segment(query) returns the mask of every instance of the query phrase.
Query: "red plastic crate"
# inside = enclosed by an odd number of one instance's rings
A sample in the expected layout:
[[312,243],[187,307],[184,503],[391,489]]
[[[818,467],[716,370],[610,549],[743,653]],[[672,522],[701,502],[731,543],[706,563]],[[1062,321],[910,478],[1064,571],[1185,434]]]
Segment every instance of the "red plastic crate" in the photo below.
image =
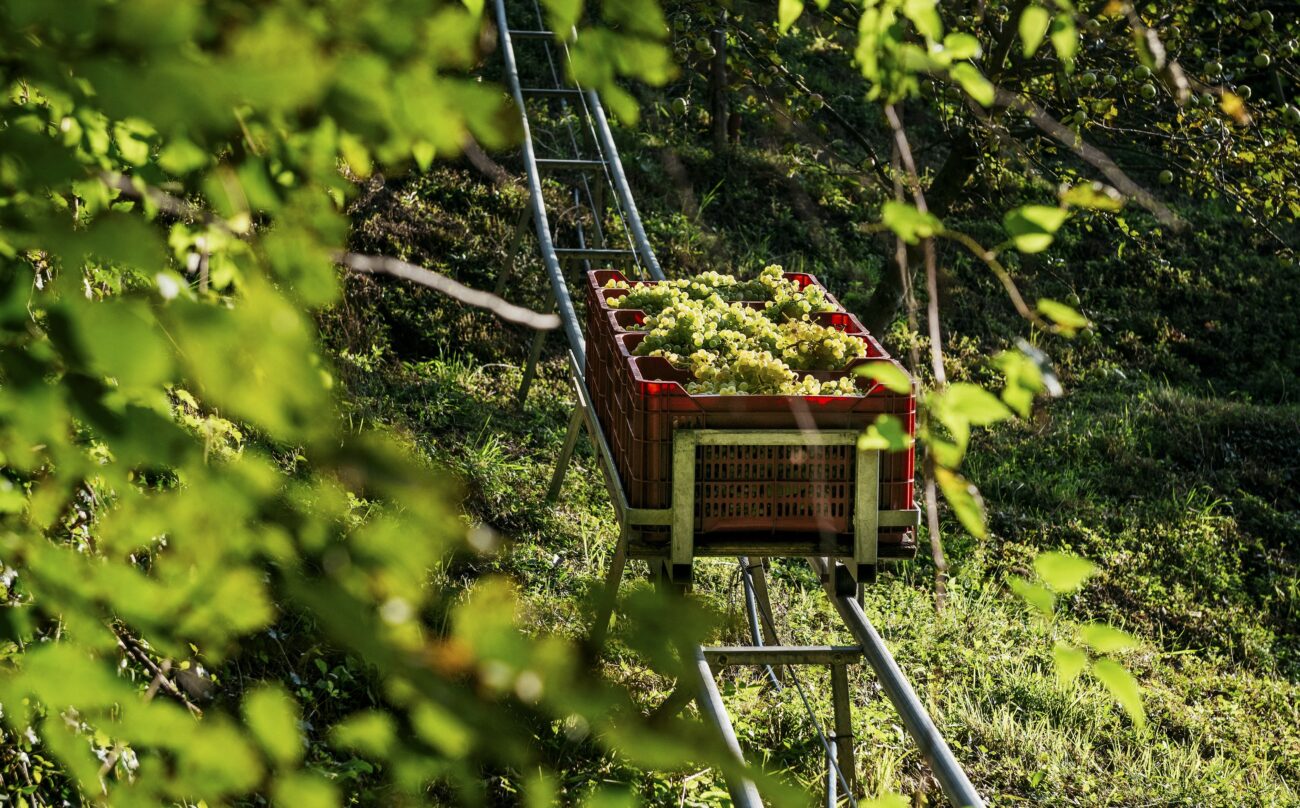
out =
[[[639,357],[632,352],[644,335],[635,329],[645,317],[639,310],[610,309],[605,301],[617,291],[602,288],[609,279],[624,279],[620,272],[606,270],[589,273],[587,379],[592,401],[610,445],[630,506],[641,508],[663,508],[671,505],[673,429],[864,429],[883,413],[895,415],[914,434],[915,406],[912,395],[894,393],[865,379],[858,380],[863,396],[818,396],[692,395],[685,391],[691,375],[659,357]],[[856,448],[851,446],[698,446],[696,461],[695,527],[699,535],[742,531],[768,535],[852,534]],[[914,454],[909,450],[883,454],[880,472],[880,507],[887,511],[913,508]],[[867,358],[854,360],[845,370],[812,373],[822,380],[846,376],[854,365],[889,357],[851,314],[837,310],[817,317],[863,339],[867,344]],[[883,556],[903,556],[915,544],[911,528],[882,528],[879,534]],[[786,273],[806,284],[818,282],[810,274]]]

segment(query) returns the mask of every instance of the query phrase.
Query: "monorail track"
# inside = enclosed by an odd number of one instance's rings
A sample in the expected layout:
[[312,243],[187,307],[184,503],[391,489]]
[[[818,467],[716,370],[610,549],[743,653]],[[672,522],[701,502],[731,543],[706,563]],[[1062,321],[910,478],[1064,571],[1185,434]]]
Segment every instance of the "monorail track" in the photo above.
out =
[[[665,564],[670,578],[672,569],[663,549],[629,537],[629,508],[610,449],[591,403],[584,376],[586,344],[565,275],[565,265],[622,265],[631,275],[658,280],[665,278],[644,231],[601,103],[595,91],[567,86],[563,71],[574,32],[561,35],[546,30],[543,15],[533,0],[530,27],[511,28],[504,0],[494,0],[506,84],[518,108],[524,133],[522,152],[530,199],[497,289],[504,290],[513,270],[520,240],[530,222],[568,345],[569,367],[576,404],[550,490],[550,498],[558,496],[571,455],[584,429],[592,442],[622,530],[608,573],[601,609],[592,628],[593,637],[603,638],[627,562],[637,558]],[[775,688],[788,678],[811,713],[797,667],[822,664],[831,670],[834,733],[818,733],[828,761],[827,800],[832,807],[844,800],[855,805],[854,763],[848,664],[868,663],[949,801],[956,806],[983,806],[983,802],[860,605],[857,580],[836,558],[852,553],[846,548],[816,538],[757,546],[738,540],[703,541],[693,547],[693,556],[740,556],[752,645],[694,649],[694,683],[681,683],[667,705],[681,708],[689,694],[734,757],[743,764],[744,757],[716,683],[715,670],[736,664],[764,667]],[[750,564],[749,556],[806,557],[857,646],[786,646],[778,643],[762,564]],[[543,177],[563,177],[575,212],[573,230],[561,239],[548,214],[542,190]],[[545,105],[567,122],[554,139],[567,147],[566,153],[538,156],[529,103]],[[514,43],[540,48],[549,72],[526,85],[521,82]],[[742,808],[764,804],[752,780],[731,776],[726,783],[733,802]],[[540,332],[533,345],[519,395],[522,401],[534,376],[545,332]]]

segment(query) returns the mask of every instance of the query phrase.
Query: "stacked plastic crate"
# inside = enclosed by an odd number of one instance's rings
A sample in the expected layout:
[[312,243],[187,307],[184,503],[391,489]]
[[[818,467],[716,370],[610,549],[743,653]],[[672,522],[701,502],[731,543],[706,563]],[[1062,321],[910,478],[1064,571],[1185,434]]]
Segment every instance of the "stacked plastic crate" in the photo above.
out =
[[[609,300],[627,294],[627,289],[605,287],[610,280],[629,281],[616,270],[597,270],[588,274],[586,378],[593,405],[605,432],[630,506],[637,508],[671,507],[674,429],[777,430],[864,430],[882,414],[897,416],[912,434],[915,427],[915,396],[891,391],[865,377],[857,377],[860,396],[795,396],[690,394],[685,388],[692,376],[659,357],[635,355],[643,336],[644,312],[611,307]],[[695,528],[698,536],[744,532],[752,537],[797,538],[852,536],[856,446],[701,445],[696,448]],[[881,455],[879,500],[881,510],[913,509],[914,451],[910,448]],[[852,375],[854,367],[869,361],[892,361],[874,338],[827,292],[837,310],[816,315],[820,321],[861,339],[866,345],[866,358],[855,359],[842,370],[812,372],[822,380]],[[878,537],[881,558],[909,558],[916,550],[912,528],[884,527]],[[808,273],[784,273],[803,287],[820,282]]]

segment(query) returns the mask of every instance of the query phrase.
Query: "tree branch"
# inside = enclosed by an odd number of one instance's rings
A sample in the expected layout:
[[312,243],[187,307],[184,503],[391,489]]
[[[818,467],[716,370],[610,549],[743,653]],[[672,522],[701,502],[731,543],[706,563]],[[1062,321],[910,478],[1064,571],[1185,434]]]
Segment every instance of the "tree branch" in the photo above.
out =
[[1175,230],[1181,230],[1185,224],[1172,211],[1135,182],[1105,153],[1085,141],[1082,136],[1063,125],[1034,102],[1022,96],[997,88],[995,105],[1021,112],[1042,131],[1070,150],[1081,159],[1098,169],[1124,195],[1133,199],[1156,216],[1161,223]]
[[493,294],[467,287],[444,275],[391,257],[364,255],[353,253],[341,253],[335,257],[341,265],[355,272],[366,274],[385,274],[424,286],[468,305],[488,310],[501,319],[537,330],[554,330],[561,324],[556,314],[542,314],[527,308],[512,304]]

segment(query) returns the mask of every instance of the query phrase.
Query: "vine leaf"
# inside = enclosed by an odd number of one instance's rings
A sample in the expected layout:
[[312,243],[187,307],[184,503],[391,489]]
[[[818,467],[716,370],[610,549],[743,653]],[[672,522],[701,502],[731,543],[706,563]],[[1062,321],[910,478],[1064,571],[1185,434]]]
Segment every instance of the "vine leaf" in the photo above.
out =
[[1037,301],[1037,308],[1038,312],[1055,323],[1065,335],[1072,336],[1080,329],[1087,328],[1090,324],[1089,320],[1072,307],[1054,300],[1044,298]]
[[1056,233],[1069,216],[1068,210],[1058,207],[1039,205],[1026,205],[1007,212],[1004,217],[1004,226],[1017,250],[1026,253],[1037,253],[1047,249],[1051,244]]
[[975,65],[969,62],[959,62],[950,69],[950,74],[961,86],[968,95],[983,106],[988,107],[994,103],[996,96],[996,90],[994,86],[979,70]]
[[954,32],[945,36],[943,41],[944,49],[953,60],[969,59],[973,60],[981,58],[982,48],[978,39],[973,34],[958,32]]
[[1078,590],[1086,580],[1098,571],[1097,565],[1088,560],[1074,555],[1052,551],[1041,553],[1035,558],[1034,567],[1040,578],[1056,593],[1067,594]]
[[953,384],[938,397],[934,404],[945,411],[964,418],[971,426],[988,426],[1010,418],[1014,415],[1009,408],[993,394],[982,387],[971,383],[959,382]]
[[778,11],[778,28],[780,33],[785,34],[802,13],[804,9],[804,5],[802,0],[779,0]]
[[1074,68],[1074,58],[1078,48],[1078,34],[1072,14],[1064,12],[1057,15],[1052,22],[1049,35],[1054,48],[1065,69],[1066,73],[1072,73]]
[[1063,687],[1074,681],[1084,670],[1088,664],[1087,654],[1083,650],[1061,641],[1056,641],[1053,650],[1053,661],[1060,682]]
[[984,504],[977,488],[962,476],[946,468],[938,467],[935,471],[935,476],[946,499],[964,528],[976,538],[984,539],[988,537]]
[[1080,636],[1084,643],[1099,653],[1117,653],[1138,647],[1138,641],[1133,635],[1104,623],[1090,623],[1080,627]]
[[1013,592],[1028,604],[1046,617],[1050,618],[1054,615],[1055,597],[1052,592],[1040,585],[1031,582],[1021,577],[1011,577],[1009,581],[1009,585]]
[[858,449],[864,451],[874,450],[881,451],[900,451],[912,445],[913,439],[900,419],[893,415],[881,414],[858,439]]
[[862,365],[853,370],[856,375],[865,376],[879,383],[892,392],[904,394],[910,392],[912,384],[911,379],[904,370],[895,363],[891,362],[878,361]]
[[1133,676],[1121,664],[1110,659],[1102,658],[1093,663],[1093,673],[1127,712],[1137,728],[1142,731],[1146,725],[1146,716],[1142,701],[1141,687]]
[[896,201],[888,201],[882,207],[882,221],[892,231],[909,244],[918,244],[920,239],[930,237],[942,231],[943,227],[941,221],[935,216],[927,212],[923,213],[913,205]]
[[1045,8],[1035,5],[1031,5],[1022,12],[1019,22],[1019,32],[1023,45],[1023,54],[1027,59],[1035,54],[1045,37],[1050,20],[1050,14]]

